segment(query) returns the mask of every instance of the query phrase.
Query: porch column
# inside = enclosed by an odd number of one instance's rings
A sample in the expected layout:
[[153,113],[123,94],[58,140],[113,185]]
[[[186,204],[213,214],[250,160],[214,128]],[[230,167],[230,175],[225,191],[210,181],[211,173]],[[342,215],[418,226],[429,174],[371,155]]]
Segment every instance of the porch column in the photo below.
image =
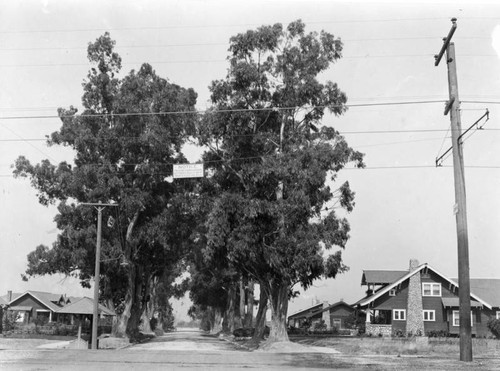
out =
[[49,311],[49,322],[52,322],[52,311]]

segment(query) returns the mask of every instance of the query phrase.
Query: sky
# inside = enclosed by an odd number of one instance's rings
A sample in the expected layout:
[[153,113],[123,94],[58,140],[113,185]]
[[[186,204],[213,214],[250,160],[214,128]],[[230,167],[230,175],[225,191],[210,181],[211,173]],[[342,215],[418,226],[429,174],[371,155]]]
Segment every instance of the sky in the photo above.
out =
[[[28,180],[12,178],[12,165],[18,156],[25,155],[33,164],[47,158],[54,163],[74,158],[69,148],[47,147],[43,138],[61,127],[56,116],[56,108],[74,106],[81,109],[82,83],[89,69],[85,48],[106,31],[110,32],[123,63],[122,75],[148,61],[161,77],[184,87],[193,87],[198,94],[198,110],[210,107],[208,87],[212,81],[226,77],[229,37],[263,25],[303,20],[307,31],[326,31],[344,40],[343,58],[320,76],[321,81],[334,80],[348,96],[349,110],[341,117],[326,116],[323,124],[334,127],[344,135],[351,146],[365,154],[366,169],[347,168],[340,173],[338,182],[348,181],[356,194],[356,207],[347,217],[351,226],[351,237],[343,253],[344,262],[351,269],[333,280],[321,280],[289,304],[289,314],[321,301],[353,303],[362,297],[366,288],[360,286],[362,271],[366,269],[407,269],[411,258],[426,262],[449,277],[458,277],[456,224],[453,209],[455,203],[452,157],[445,158],[442,167],[435,167],[435,159],[451,146],[449,117],[442,114],[448,95],[446,63],[434,67],[434,59],[451,27],[450,19],[456,16],[458,26],[454,37],[463,130],[468,128],[488,110],[490,118],[481,130],[473,130],[464,143],[464,154],[470,264],[470,276],[478,278],[499,278],[500,242],[500,117],[500,8],[495,2],[407,1],[247,1],[94,1],[24,1],[4,0],[0,17],[0,294],[30,290],[92,296],[93,291],[81,289],[77,280],[56,275],[21,281],[21,275],[26,269],[26,255],[40,244],[51,246],[58,233],[53,220],[57,208],[41,206]],[[177,315],[183,318],[190,304],[186,298],[176,304]],[[197,161],[202,149],[189,147],[186,154],[191,161]]]

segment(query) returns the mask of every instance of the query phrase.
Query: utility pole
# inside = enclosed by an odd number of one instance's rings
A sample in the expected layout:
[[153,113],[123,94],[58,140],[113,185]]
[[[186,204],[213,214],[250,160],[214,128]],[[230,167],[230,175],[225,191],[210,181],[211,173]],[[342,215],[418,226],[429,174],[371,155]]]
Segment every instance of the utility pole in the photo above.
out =
[[454,212],[456,216],[457,239],[458,245],[458,273],[459,295],[460,361],[472,362],[471,316],[468,238],[466,208],[466,197],[463,154],[461,139],[460,100],[459,102],[457,75],[454,43],[450,42],[457,26],[455,17],[452,20],[453,25],[446,39],[439,54],[435,56],[435,65],[437,67],[445,51],[448,70],[449,100],[445,109],[445,114],[450,113],[452,139],[453,165],[454,169],[455,202]]
[[105,207],[110,206],[108,207],[119,206],[116,204],[104,204],[101,202],[97,203],[81,203],[81,205],[90,206],[96,206],[98,213],[97,236],[96,250],[95,267],[94,297],[93,308],[92,333],[92,340],[91,349],[93,350],[97,349],[98,318],[98,308],[100,277],[100,254],[101,244],[102,222],[102,211]]

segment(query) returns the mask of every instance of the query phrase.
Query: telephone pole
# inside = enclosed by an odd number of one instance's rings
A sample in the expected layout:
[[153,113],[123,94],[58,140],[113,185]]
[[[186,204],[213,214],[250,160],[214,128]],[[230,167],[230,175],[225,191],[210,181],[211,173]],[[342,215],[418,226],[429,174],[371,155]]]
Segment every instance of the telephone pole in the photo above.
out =
[[445,109],[445,115],[450,112],[452,143],[455,195],[455,202],[454,211],[456,218],[457,237],[458,249],[458,267],[459,301],[460,361],[472,362],[471,317],[469,263],[468,240],[466,208],[466,197],[463,154],[461,138],[461,133],[460,104],[458,92],[458,86],[454,43],[450,42],[457,26],[455,17],[451,21],[453,24],[439,54],[435,56],[435,65],[437,67],[445,51],[448,70],[449,100]]
[[105,207],[110,206],[108,207],[119,206],[116,204],[104,204],[101,202],[97,203],[81,203],[81,205],[90,206],[96,206],[98,213],[97,236],[96,250],[95,267],[94,297],[93,308],[92,333],[92,338],[91,349],[93,350],[97,349],[98,318],[98,308],[100,277],[100,254],[101,244],[102,222],[102,211]]

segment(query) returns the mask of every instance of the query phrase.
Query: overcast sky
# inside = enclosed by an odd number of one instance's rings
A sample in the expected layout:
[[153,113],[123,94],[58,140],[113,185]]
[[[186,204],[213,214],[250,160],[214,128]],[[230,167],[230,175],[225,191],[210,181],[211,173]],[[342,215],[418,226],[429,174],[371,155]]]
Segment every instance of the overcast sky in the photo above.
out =
[[[471,277],[500,277],[500,145],[500,6],[493,2],[419,2],[255,1],[19,1],[2,1],[0,23],[0,296],[8,291],[23,292],[29,289],[92,296],[92,291],[81,289],[77,280],[49,277],[22,282],[20,276],[26,269],[26,255],[39,244],[52,245],[57,235],[54,222],[55,208],[39,205],[34,191],[26,180],[13,179],[11,165],[20,154],[36,163],[46,158],[53,162],[72,159],[71,150],[45,146],[44,138],[61,127],[58,118],[35,118],[55,114],[57,107],[81,106],[82,82],[89,68],[85,47],[108,30],[116,43],[116,50],[122,57],[124,74],[146,62],[150,63],[159,75],[184,87],[193,87],[198,94],[198,109],[208,108],[209,82],[226,76],[228,40],[233,35],[264,24],[287,23],[300,18],[305,22],[308,31],[326,30],[344,41],[343,58],[322,75],[320,79],[336,81],[348,97],[349,111],[341,118],[327,117],[324,122],[344,134],[350,145],[366,154],[366,170],[346,169],[340,175],[340,181],[348,180],[356,194],[356,207],[348,217],[351,224],[351,236],[344,253],[344,261],[351,270],[334,280],[321,281],[290,304],[289,313],[308,306],[316,299],[332,303],[342,299],[351,303],[362,297],[364,290],[360,285],[362,269],[407,269],[410,257],[426,262],[450,277],[457,277],[457,254],[452,157],[447,158],[439,169],[434,167],[436,156],[450,148],[449,117],[443,115],[444,102],[448,97],[446,63],[435,67],[433,55],[438,53],[451,26],[450,18],[458,17],[458,27],[453,39],[456,49],[462,124],[465,130],[489,109],[490,119],[481,131],[476,131],[466,140],[464,149]],[[198,158],[200,150],[191,150],[188,156],[193,161]],[[183,317],[190,303],[185,303],[177,308]]]

